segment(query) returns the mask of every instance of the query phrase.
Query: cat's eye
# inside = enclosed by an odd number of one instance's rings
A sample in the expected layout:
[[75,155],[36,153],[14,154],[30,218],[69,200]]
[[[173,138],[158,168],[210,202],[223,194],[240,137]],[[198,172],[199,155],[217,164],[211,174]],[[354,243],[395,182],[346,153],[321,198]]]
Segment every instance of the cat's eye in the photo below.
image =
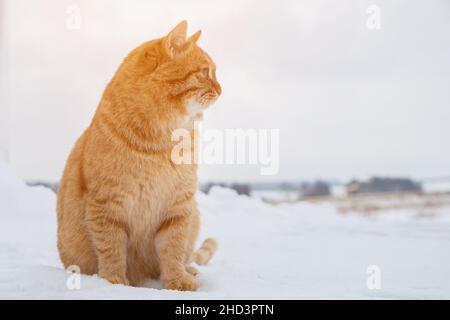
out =
[[209,68],[203,68],[202,71],[202,73],[205,78],[209,78]]

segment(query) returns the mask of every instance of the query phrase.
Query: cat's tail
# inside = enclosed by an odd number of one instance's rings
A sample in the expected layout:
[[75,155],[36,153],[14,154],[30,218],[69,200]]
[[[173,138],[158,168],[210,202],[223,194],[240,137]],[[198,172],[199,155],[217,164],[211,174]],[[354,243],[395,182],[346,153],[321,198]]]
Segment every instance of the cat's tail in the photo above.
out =
[[214,254],[217,248],[218,243],[216,239],[212,238],[207,238],[202,244],[200,248],[195,252],[194,251],[193,259],[197,265],[205,265],[210,261]]

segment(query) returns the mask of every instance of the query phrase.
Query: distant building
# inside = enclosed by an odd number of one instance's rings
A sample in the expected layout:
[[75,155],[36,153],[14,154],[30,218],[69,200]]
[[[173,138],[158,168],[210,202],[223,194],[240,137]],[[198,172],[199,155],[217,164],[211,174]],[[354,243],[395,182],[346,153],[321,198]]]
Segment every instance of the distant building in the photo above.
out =
[[407,192],[421,192],[422,188],[421,184],[410,179],[406,178],[386,178],[374,177],[367,181],[360,181],[354,180],[346,185],[346,190],[348,195],[357,194],[384,193]]
[[323,196],[327,196],[331,195],[330,187],[329,184],[323,181],[319,180],[311,183],[303,183],[300,187],[300,197],[310,197]]

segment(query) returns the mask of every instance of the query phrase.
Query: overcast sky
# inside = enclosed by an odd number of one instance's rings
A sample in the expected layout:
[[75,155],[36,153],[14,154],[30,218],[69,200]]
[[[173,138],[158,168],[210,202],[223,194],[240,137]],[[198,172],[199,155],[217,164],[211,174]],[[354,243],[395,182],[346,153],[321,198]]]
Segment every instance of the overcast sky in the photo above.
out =
[[[183,18],[188,20],[190,34],[202,28],[203,33],[199,43],[216,61],[218,78],[222,85],[223,93],[220,99],[206,114],[205,127],[280,129],[280,170],[276,176],[261,177],[257,166],[202,166],[200,172],[201,180],[239,180],[333,178],[349,178],[374,174],[424,177],[450,175],[450,2],[446,0],[417,1],[397,0],[376,1],[346,0],[213,1],[209,0],[194,1],[28,0],[0,0],[5,5],[1,9],[2,81],[7,85],[1,97],[0,146],[3,150],[7,139],[9,162],[23,178],[58,179],[73,143],[90,121],[105,86],[126,54],[140,43],[164,35]],[[367,28],[367,7],[374,4],[381,8],[381,27],[378,31]],[[80,9],[81,24],[79,29],[67,28],[68,10],[73,4]]]

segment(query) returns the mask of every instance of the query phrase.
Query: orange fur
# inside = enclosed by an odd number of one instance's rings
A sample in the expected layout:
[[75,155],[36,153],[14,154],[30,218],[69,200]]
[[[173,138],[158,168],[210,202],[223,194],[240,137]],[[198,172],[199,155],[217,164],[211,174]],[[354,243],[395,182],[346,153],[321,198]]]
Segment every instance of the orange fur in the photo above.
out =
[[[123,62],[105,90],[92,122],[76,143],[67,161],[58,194],[57,212],[58,220],[58,247],[61,259],[65,266],[78,265],[82,273],[89,274],[97,273],[112,283],[139,285],[147,278],[160,278],[167,289],[196,290],[197,282],[193,275],[197,272],[187,264],[191,261],[200,221],[195,199],[197,184],[197,166],[193,164],[175,165],[170,158],[172,147],[171,134],[173,130],[182,127],[192,129],[192,123],[204,109],[213,103],[222,92],[215,76],[215,64],[207,54],[196,45],[200,32],[186,40],[187,23],[183,21],[166,36],[143,44],[131,52]],[[194,112],[189,108],[193,104],[198,107]]]
[[192,255],[193,260],[198,264],[200,265],[204,265],[208,263],[214,254],[217,248],[217,242],[215,239],[211,238],[207,238],[203,243],[201,247]]

